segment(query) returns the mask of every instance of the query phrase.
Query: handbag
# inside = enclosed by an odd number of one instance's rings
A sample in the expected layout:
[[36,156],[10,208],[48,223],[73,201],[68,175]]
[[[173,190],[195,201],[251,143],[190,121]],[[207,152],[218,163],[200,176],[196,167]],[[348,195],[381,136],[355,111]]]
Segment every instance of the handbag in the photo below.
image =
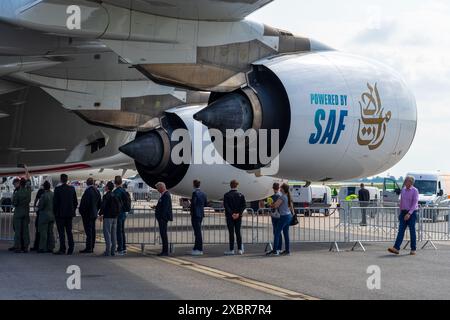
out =
[[295,226],[299,224],[298,217],[297,213],[295,212],[296,211],[291,209],[291,213],[293,217],[292,218],[290,225],[291,226]]

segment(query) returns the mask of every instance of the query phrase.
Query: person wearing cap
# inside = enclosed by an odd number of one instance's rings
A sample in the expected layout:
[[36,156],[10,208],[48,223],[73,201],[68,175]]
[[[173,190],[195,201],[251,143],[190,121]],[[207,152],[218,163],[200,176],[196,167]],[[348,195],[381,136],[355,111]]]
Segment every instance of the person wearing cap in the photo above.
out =
[[14,231],[15,231],[14,238],[14,252],[19,253],[25,253],[29,252],[30,238],[29,230],[30,216],[31,188],[29,184],[26,179],[22,178],[20,181],[20,185],[18,190],[14,192],[13,198],[12,202],[14,207],[13,223]]
[[43,185],[43,189],[44,191],[39,200],[38,206],[39,212],[38,225],[38,229],[40,236],[38,251],[38,253],[52,253],[55,246],[54,232],[53,231],[55,218],[54,214],[53,203],[54,195],[51,190],[51,186],[49,182],[45,181]]

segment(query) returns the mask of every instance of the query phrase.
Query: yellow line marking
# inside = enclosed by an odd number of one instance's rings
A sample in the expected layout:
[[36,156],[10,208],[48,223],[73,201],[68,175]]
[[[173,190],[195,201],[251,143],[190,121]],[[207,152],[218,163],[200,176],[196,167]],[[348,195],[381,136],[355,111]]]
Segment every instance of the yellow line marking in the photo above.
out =
[[[284,299],[293,300],[320,300],[320,299],[309,295],[286,289],[274,285],[244,277],[217,269],[179,258],[171,257],[158,257],[154,255],[143,254],[147,257],[150,257],[163,262],[169,263],[176,266],[216,278],[222,280],[247,287],[268,294],[280,297]],[[134,246],[129,246],[129,252],[142,253],[140,249]]]
[[[155,255],[148,255],[139,248],[133,245],[128,245],[126,250],[135,253],[139,253],[145,256],[183,268],[210,276],[214,278],[226,281],[243,286],[268,294],[280,297],[284,299],[293,300],[309,300],[313,301],[321,299],[309,295],[286,289],[267,283],[226,272],[221,270],[178,258],[170,257],[158,257]],[[104,240],[103,237],[97,235],[96,238],[100,240]]]

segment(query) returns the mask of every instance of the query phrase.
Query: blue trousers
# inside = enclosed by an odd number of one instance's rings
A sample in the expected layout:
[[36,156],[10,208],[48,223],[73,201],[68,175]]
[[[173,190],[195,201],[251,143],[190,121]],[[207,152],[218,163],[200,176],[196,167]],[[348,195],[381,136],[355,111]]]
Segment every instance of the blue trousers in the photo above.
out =
[[[276,218],[272,217],[273,232],[274,238],[275,239],[276,230],[277,226],[280,221],[280,218]],[[280,236],[279,247],[274,247],[273,250],[282,250],[282,239]]]
[[125,224],[126,218],[126,213],[121,213],[118,218],[117,225],[117,251],[122,252],[120,251],[125,251],[127,247],[126,246]]
[[281,240],[282,232],[284,237],[285,243],[285,248],[286,252],[290,252],[289,232],[290,224],[292,219],[292,215],[290,214],[288,215],[282,215],[280,218],[278,223],[276,227],[275,234],[274,246],[275,250],[280,250],[277,248],[281,248]]
[[194,231],[195,241],[195,245],[193,250],[203,251],[203,245],[202,232],[201,227],[203,218],[193,217],[191,217],[192,226]]
[[399,216],[399,229],[397,238],[394,247],[395,249],[400,250],[404,237],[405,232],[407,228],[409,228],[411,241],[411,249],[412,251],[416,251],[416,229],[417,211],[415,211],[411,216],[409,220],[407,221],[404,220],[406,213],[401,213]]

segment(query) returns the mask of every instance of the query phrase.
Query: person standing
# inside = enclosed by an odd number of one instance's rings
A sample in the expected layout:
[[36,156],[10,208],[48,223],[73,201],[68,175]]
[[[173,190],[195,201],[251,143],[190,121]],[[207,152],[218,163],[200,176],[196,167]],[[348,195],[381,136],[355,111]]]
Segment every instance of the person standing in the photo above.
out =
[[200,190],[201,182],[198,180],[194,180],[193,183],[194,189],[191,200],[191,205],[190,209],[191,215],[191,221],[194,232],[195,240],[195,244],[192,253],[193,256],[199,256],[203,255],[203,248],[202,229],[201,225],[204,217],[204,209],[208,203],[206,194]]
[[[281,195],[279,199],[272,205],[272,208],[276,208],[280,213],[280,219],[277,225],[275,233],[274,246],[277,250],[272,253],[277,256],[282,255],[290,255],[290,249],[289,230],[291,222],[293,218],[293,206],[290,191],[289,185],[283,184],[281,187]],[[285,240],[285,251],[281,252],[280,247],[282,232]]]
[[38,249],[37,253],[49,253],[53,252],[55,245],[55,241],[53,231],[55,218],[54,213],[53,203],[54,199],[54,193],[50,190],[51,186],[49,182],[45,180],[43,187],[44,192],[40,196],[38,204],[39,213],[38,224],[38,230],[40,234],[40,237]]
[[14,192],[12,201],[14,208],[13,223],[13,227],[15,232],[14,237],[14,252],[19,253],[25,253],[29,252],[30,238],[29,230],[30,216],[31,188],[29,184],[26,179],[22,178],[20,181],[18,190]]
[[370,191],[366,189],[364,184],[363,183],[360,185],[360,189],[358,193],[358,198],[361,209],[361,215],[362,219],[360,225],[361,226],[367,226],[367,217],[366,210],[365,208],[369,206],[370,196]]
[[106,185],[101,207],[99,215],[100,215],[100,219],[103,223],[103,230],[105,241],[106,246],[104,256],[115,256],[116,247],[117,239],[117,220],[120,213],[121,207],[120,199],[113,193],[114,187],[114,183],[110,181]]
[[76,215],[76,210],[78,205],[78,201],[75,189],[74,187],[68,185],[68,176],[65,174],[61,174],[60,179],[61,184],[55,188],[54,195],[54,210],[59,238],[60,249],[54,254],[62,255],[66,254],[66,246],[65,235],[67,235],[68,245],[67,255],[72,255],[74,250],[74,243],[72,231],[72,225],[73,219]]
[[236,238],[238,246],[238,254],[240,255],[244,254],[244,250],[242,240],[241,232],[242,216],[244,211],[246,207],[246,201],[244,195],[240,193],[237,189],[239,185],[238,181],[232,180],[230,183],[231,190],[224,195],[224,204],[226,220],[229,233],[229,251],[225,251],[225,255],[234,255],[234,245],[235,239],[234,235],[236,234]]
[[93,178],[88,178],[86,182],[87,188],[84,193],[81,199],[79,210],[80,214],[82,218],[83,225],[86,236],[86,245],[85,249],[81,250],[80,249],[80,253],[93,253],[95,247],[96,235],[96,221],[98,217],[98,212],[101,206],[101,197],[100,193],[95,186]]
[[114,181],[115,185],[114,194],[120,199],[121,207],[120,213],[118,217],[117,230],[117,249],[118,255],[127,255],[126,244],[125,223],[128,212],[131,210],[131,199],[128,193],[123,186],[122,176],[116,176]]
[[39,189],[36,195],[34,202],[34,206],[36,214],[35,225],[35,235],[34,244],[30,251],[38,251],[39,249],[40,241],[39,222],[40,210],[39,212],[38,204],[40,197],[45,193],[44,189],[43,184]]
[[388,249],[389,252],[398,255],[400,252],[401,245],[403,241],[405,232],[409,227],[410,235],[411,250],[410,255],[416,255],[416,224],[418,212],[419,205],[418,204],[419,194],[418,190],[414,186],[415,181],[414,177],[407,177],[405,180],[403,189],[402,189],[400,197],[400,207],[399,224],[399,228],[397,238],[394,247]]
[[[271,208],[271,218],[272,222],[274,239],[275,239],[276,229],[278,224],[280,220],[280,213],[278,209],[273,208],[272,210]],[[273,186],[274,193],[270,198],[270,205],[276,203],[281,196],[282,195],[280,191],[280,184],[278,183],[274,183]],[[280,238],[279,245],[278,247],[274,247],[273,250],[268,252],[267,254],[269,255],[274,253],[278,250],[279,251],[281,251],[282,247],[282,238]]]
[[[14,197],[14,196],[16,193],[20,188],[20,179],[18,178],[14,178],[12,183],[14,188],[12,196],[12,200]],[[14,242],[14,245],[7,250],[9,251],[16,251],[16,246]],[[23,240],[22,243],[18,246],[19,251],[23,246]],[[13,224],[13,230],[15,233],[14,222]],[[12,202],[11,200],[11,204],[12,206]]]
[[169,255],[168,230],[168,222],[173,221],[172,202],[171,196],[169,192],[166,187],[165,183],[159,182],[155,186],[160,195],[157,205],[155,209],[155,215],[158,222],[161,239],[163,244],[162,251],[158,256],[167,256]]

